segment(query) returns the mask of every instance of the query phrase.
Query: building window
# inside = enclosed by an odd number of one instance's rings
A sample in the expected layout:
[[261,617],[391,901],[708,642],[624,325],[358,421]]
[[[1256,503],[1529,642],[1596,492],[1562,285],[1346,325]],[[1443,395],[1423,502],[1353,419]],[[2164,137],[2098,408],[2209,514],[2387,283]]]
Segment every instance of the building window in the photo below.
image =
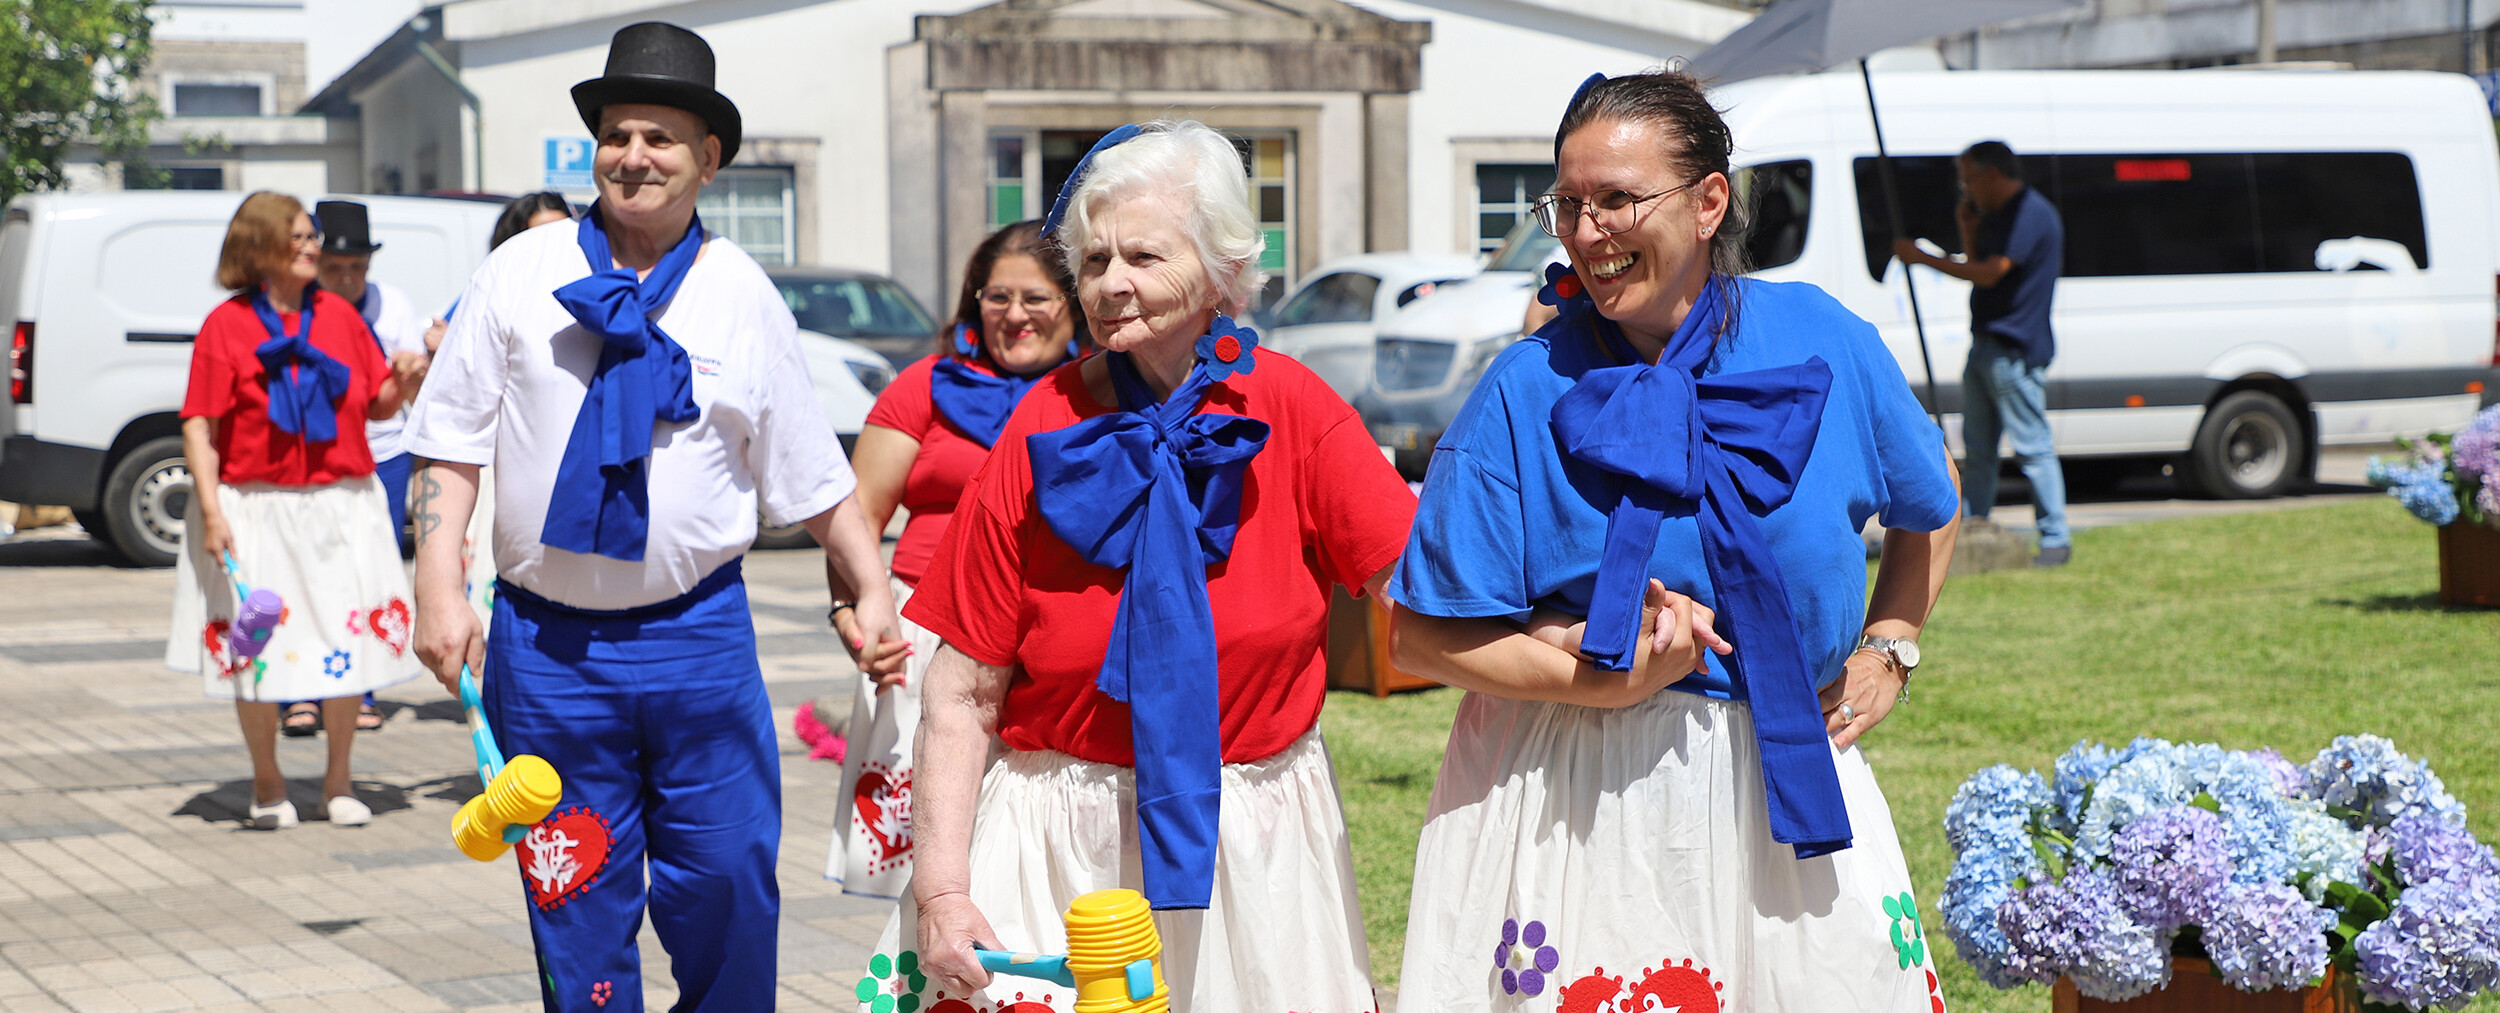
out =
[[1028,185],[1027,152],[1034,150],[1027,133],[1018,133],[992,135],[988,179],[990,213],[987,226],[993,231],[1014,223],[1039,216],[1030,209],[1035,188]]
[[126,173],[125,186],[130,189],[214,190],[224,190],[224,169],[219,166],[152,166],[149,171]]
[[[1020,221],[1044,216],[1059,190],[1086,153],[1107,132],[1099,130],[1029,130],[992,133],[985,167],[988,200],[987,225],[993,230]],[[1259,304],[1263,306],[1288,289],[1296,235],[1292,223],[1296,201],[1292,181],[1295,169],[1293,139],[1291,132],[1228,132],[1249,176],[1251,201],[1267,243],[1259,265],[1271,276]]]
[[786,167],[742,167],[722,170],[712,183],[701,188],[696,207],[707,228],[733,241],[760,264],[777,267],[796,263],[793,241],[795,230],[793,199],[794,170]]
[[177,82],[172,85],[173,115],[179,117],[223,116],[258,116],[263,114],[262,87],[257,84],[211,83],[191,83]]
[[1555,168],[1549,164],[1481,164],[1476,165],[1477,207],[1476,245],[1479,253],[1488,254],[1498,249],[1513,229],[1531,218],[1533,202],[1551,188],[1555,180]]

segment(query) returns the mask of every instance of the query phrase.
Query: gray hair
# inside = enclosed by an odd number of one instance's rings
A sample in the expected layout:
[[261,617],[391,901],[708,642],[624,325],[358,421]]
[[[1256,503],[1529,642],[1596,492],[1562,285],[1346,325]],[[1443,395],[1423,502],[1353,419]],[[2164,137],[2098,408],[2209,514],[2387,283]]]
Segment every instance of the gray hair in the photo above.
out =
[[1169,187],[1190,197],[1192,211],[1182,226],[1201,260],[1223,311],[1234,316],[1244,312],[1266,278],[1259,265],[1266,238],[1251,210],[1247,174],[1237,150],[1226,136],[1196,120],[1159,120],[1142,125],[1141,135],[1095,155],[1071,198],[1060,232],[1071,273],[1082,276],[1084,249],[1092,237],[1091,212],[1097,204],[1140,190]]

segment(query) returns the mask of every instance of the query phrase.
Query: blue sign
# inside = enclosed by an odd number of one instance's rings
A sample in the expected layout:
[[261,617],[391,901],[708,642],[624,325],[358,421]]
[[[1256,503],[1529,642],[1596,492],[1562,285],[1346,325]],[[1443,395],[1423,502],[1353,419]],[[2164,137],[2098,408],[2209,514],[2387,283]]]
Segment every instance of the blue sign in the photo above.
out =
[[2488,108],[2495,118],[2500,118],[2500,73],[2490,72],[2483,72],[2470,75],[2480,86],[2485,94]]
[[594,142],[589,138],[547,138],[544,149],[544,186],[548,189],[562,191],[589,191],[595,189],[593,177],[593,160]]

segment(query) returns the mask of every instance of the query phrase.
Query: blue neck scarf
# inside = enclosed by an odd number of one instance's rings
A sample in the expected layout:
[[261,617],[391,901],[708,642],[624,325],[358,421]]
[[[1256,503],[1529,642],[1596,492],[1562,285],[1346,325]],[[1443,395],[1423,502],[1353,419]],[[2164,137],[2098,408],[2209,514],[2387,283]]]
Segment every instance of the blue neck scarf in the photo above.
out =
[[1002,371],[994,373],[975,368],[969,359],[982,357],[982,348],[975,342],[969,352],[963,351],[971,327],[964,325],[957,339],[958,356],[946,356],[933,366],[931,395],[934,406],[947,421],[985,447],[994,446],[1010,415],[1023,398],[1048,371],[1024,377]]
[[1696,517],[1706,569],[1716,593],[1718,630],[1736,649],[1724,661],[1739,697],[1749,701],[1763,768],[1772,836],[1806,859],[1846,849],[1852,836],[1816,694],[1782,575],[1757,519],[1788,501],[1812,452],[1832,373],[1819,356],[1788,367],[1702,377],[1724,316],[1725,280],[1710,281],[1654,365],[1643,365],[1617,326],[1597,313],[1566,266],[1557,265],[1541,298],[1560,307],[1557,319],[1542,330],[1552,340],[1598,340],[1630,365],[1590,370],[1554,404],[1551,420],[1563,453],[1616,479],[1619,497],[1611,509],[1583,640],[1583,654],[1605,670],[1629,671],[1635,650],[1646,581],[1661,522],[1668,515]]
[[[1222,317],[1201,342],[1201,361],[1169,398],[1157,403],[1127,353],[1109,353],[1108,364],[1122,410],[1028,438],[1038,509],[1056,535],[1093,564],[1127,571],[1096,687],[1130,707],[1145,895],[1155,909],[1206,908],[1210,902],[1218,828],[1221,762],[1217,651],[1205,569],[1228,558],[1240,523],[1240,501],[1246,470],[1271,433],[1266,422],[1228,414],[1197,414],[1198,403],[1210,384],[1251,368],[1255,337]],[[1205,355],[1209,342],[1232,334],[1231,357]]]
[[284,332],[282,321],[263,289],[255,291],[250,304],[270,337],[255,349],[267,375],[268,415],[272,426],[312,444],[337,440],[337,401],[348,392],[353,378],[350,367],[317,348],[310,339],[314,315],[315,288],[307,284],[301,294],[298,329],[293,335]]
[[656,424],[689,424],[700,416],[691,392],[692,372],[687,353],[649,318],[671,301],[701,249],[703,230],[699,217],[691,221],[683,239],[660,259],[647,278],[638,279],[632,269],[616,268],[598,207],[580,221],[576,238],[591,268],[590,275],[559,288],[552,294],[583,328],[603,338],[599,358],[557,470],[541,541],[550,547],[626,561],[642,561],[649,533],[648,466]]

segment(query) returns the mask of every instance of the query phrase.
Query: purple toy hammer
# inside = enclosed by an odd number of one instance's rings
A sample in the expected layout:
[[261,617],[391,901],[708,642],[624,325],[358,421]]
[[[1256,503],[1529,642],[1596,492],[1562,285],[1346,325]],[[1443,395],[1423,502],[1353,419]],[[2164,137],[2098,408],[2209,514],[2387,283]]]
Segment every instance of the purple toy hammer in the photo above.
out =
[[234,584],[238,603],[236,616],[228,635],[230,655],[238,662],[247,659],[256,659],[266,646],[274,630],[284,616],[285,608],[281,596],[266,588],[251,588],[244,584],[231,552],[224,554],[224,565]]

